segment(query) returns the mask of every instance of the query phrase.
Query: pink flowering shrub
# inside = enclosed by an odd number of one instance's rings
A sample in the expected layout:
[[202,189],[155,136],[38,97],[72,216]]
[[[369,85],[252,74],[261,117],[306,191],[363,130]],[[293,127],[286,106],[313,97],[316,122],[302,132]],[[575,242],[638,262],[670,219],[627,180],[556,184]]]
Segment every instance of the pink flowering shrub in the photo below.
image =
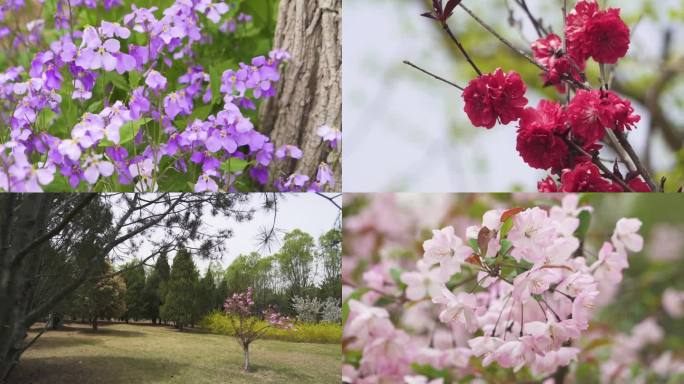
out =
[[[627,217],[609,222],[597,215],[594,207],[582,203],[579,195],[565,195],[559,203],[538,205],[531,201],[520,201],[513,208],[492,196],[463,196],[463,204],[444,205],[432,213],[411,208],[402,203],[403,196],[359,196],[346,202],[352,212],[345,217],[344,322],[343,346],[345,358],[343,380],[350,383],[378,383],[536,382],[561,383],[567,377],[584,377],[586,368],[598,366],[595,378],[603,382],[629,382],[640,375],[670,376],[684,373],[684,360],[670,349],[658,349],[659,354],[643,360],[649,345],[660,344],[664,332],[655,319],[643,319],[629,334],[617,329],[610,330],[610,321],[600,318],[601,311],[619,296],[624,273],[630,269],[630,259],[644,248],[641,219]],[[684,293],[670,289],[663,296],[663,310],[680,318],[684,305]],[[450,213],[439,219],[439,228],[429,231],[415,225],[418,217]],[[602,228],[595,232],[590,230],[591,221],[600,221]],[[636,375],[629,367],[635,364],[645,368]],[[650,369],[649,362],[659,363]]]
[[[323,161],[314,180],[305,175],[272,175],[269,169],[275,161],[298,161],[303,152],[292,144],[277,149],[267,134],[260,132],[256,110],[260,101],[275,96],[281,68],[291,59],[289,52],[271,47],[275,25],[276,2],[272,0],[168,0],[147,4],[125,0],[59,0],[34,2],[11,0],[0,3],[0,135],[0,191],[22,192],[55,191],[245,191],[267,189],[287,191],[320,191],[334,183],[330,166]],[[334,128],[320,127],[321,144],[336,148],[341,135]]]
[[261,338],[268,329],[273,328],[285,329],[289,330],[293,329],[293,322],[289,317],[281,314],[273,307],[269,307],[260,314],[255,311],[253,297],[253,290],[250,286],[246,292],[236,293],[226,299],[224,303],[224,308],[225,312],[229,317],[234,337],[243,349],[244,358],[243,367],[243,371],[248,371],[250,362],[249,351],[249,347],[251,343]]
[[[597,0],[557,1],[557,11],[563,15],[562,35],[555,34],[545,20],[534,13],[525,1],[517,1],[509,6],[511,25],[518,22],[514,17],[513,8],[519,9],[537,33],[538,38],[530,44],[531,56],[522,48],[514,45],[485,21],[486,15],[475,14],[469,7],[476,2],[456,0],[434,0],[431,12],[422,15],[437,23],[462,54],[477,76],[462,87],[430,73],[409,62],[407,64],[460,90],[465,106],[464,112],[473,126],[491,129],[498,125],[517,124],[516,149],[523,161],[532,168],[547,171],[549,175],[537,184],[540,192],[655,192],[664,190],[665,179],[657,185],[649,170],[630,143],[628,134],[635,129],[642,118],[628,100],[611,90],[614,65],[627,55],[631,41],[630,28],[621,17],[621,10],[617,8],[602,9]],[[541,71],[542,86],[554,86],[558,91],[557,97],[550,100],[541,100],[536,106],[529,103],[526,84],[515,69],[501,68],[481,69],[468,53],[469,49],[451,29],[449,22],[462,23],[469,16],[500,42],[525,59],[527,64],[535,66]],[[592,60],[600,69],[600,83],[592,84],[591,77],[599,77],[587,72]]]

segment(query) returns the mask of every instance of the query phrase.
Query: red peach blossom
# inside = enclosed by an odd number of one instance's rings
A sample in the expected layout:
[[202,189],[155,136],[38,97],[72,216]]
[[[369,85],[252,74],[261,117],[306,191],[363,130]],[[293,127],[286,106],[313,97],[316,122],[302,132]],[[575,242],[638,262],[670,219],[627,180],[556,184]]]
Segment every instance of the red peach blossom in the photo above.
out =
[[503,125],[519,119],[528,101],[525,97],[526,87],[519,74],[513,71],[506,74],[499,67],[493,74],[485,74],[471,81],[462,94],[465,104],[465,111],[474,126],[478,127],[493,128],[498,121]]

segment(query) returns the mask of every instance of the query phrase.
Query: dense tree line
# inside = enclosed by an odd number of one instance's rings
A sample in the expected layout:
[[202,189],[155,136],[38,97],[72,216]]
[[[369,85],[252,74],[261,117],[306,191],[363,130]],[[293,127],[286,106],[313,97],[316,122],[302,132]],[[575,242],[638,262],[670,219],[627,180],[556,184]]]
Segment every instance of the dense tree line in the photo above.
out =
[[[341,237],[339,229],[332,229],[320,237],[317,243],[310,235],[299,230],[295,230],[285,235],[282,247],[278,253],[264,258],[257,252],[239,256],[225,271],[215,264],[211,264],[202,278],[190,253],[185,247],[178,250],[170,267],[166,253],[161,254],[152,268],[146,268],[138,262],[130,262],[120,267],[120,275],[96,280],[77,289],[68,301],[63,311],[70,318],[91,323],[96,330],[98,319],[119,319],[126,322],[148,320],[154,323],[171,323],[181,330],[188,326],[194,326],[209,312],[222,309],[224,300],[234,293],[241,293],[252,287],[254,291],[255,306],[258,312],[274,305],[287,315],[302,315],[294,303],[295,298],[308,298],[322,307],[327,299],[332,298],[335,304],[340,297]],[[103,268],[103,277],[111,273],[111,266],[107,265]],[[316,315],[307,314],[303,317],[308,321],[316,321]]]

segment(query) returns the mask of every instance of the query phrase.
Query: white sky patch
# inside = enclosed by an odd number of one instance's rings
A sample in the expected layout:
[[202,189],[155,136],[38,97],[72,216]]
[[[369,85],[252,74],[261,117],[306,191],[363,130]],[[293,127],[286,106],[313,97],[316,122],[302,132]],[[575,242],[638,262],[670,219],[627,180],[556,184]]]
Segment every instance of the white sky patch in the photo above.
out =
[[[279,241],[283,238],[284,234],[295,229],[299,229],[309,234],[317,241],[318,237],[338,225],[338,219],[341,213],[335,205],[323,197],[312,193],[288,193],[279,196],[277,213],[275,226],[279,234]],[[233,236],[225,242],[226,251],[215,259],[224,269],[241,254],[247,254],[255,251],[265,256],[277,253],[282,245],[282,241],[275,242],[270,250],[260,247],[258,235],[265,228],[271,228],[274,219],[273,212],[266,212],[260,209],[263,198],[262,194],[254,193],[250,195],[250,201],[244,208],[252,207],[258,209],[251,221],[237,222],[231,218],[205,216],[206,224],[218,229],[223,225],[233,230]],[[152,248],[148,243],[144,243],[135,255],[124,256],[124,260],[117,260],[116,264],[121,264],[134,260],[141,260],[147,256]],[[194,260],[202,276],[213,260],[205,260],[195,256]],[[171,266],[175,252],[168,255]],[[338,196],[335,200],[340,206],[343,200]],[[330,197],[335,197],[340,194],[326,194]],[[149,240],[156,240],[154,232]],[[147,263],[153,265],[157,258]]]

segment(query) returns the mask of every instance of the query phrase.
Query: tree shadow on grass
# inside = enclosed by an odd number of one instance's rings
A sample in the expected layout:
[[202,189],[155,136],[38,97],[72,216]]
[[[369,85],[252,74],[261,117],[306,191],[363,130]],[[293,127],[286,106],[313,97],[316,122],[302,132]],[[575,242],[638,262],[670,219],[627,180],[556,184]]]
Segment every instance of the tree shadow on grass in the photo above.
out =
[[55,349],[62,348],[68,348],[80,346],[85,345],[95,345],[101,343],[102,341],[94,338],[82,337],[66,337],[54,338],[44,337],[44,334],[32,347],[31,345],[31,350]]
[[61,384],[84,383],[112,384],[129,383],[162,383],[170,381],[186,366],[182,364],[169,364],[153,358],[116,356],[69,356],[67,357],[35,358],[22,358],[19,364],[11,376],[8,384]]
[[92,329],[81,329],[79,333],[81,335],[87,336],[104,337],[144,337],[148,335],[143,332],[124,330],[107,328],[105,327],[99,327],[97,331],[93,331]]
[[285,377],[286,377],[293,382],[297,380],[305,380],[310,379],[309,375],[305,374],[297,369],[291,367],[283,366],[267,365],[255,364],[251,363],[250,365],[249,372],[245,373],[243,370],[241,373],[246,376],[253,375],[257,376],[260,374],[276,373]]
[[[113,325],[108,323],[100,323],[97,331],[93,331],[91,327],[80,324],[75,325],[64,325],[55,330],[51,329],[46,330],[46,334],[51,333],[65,333],[63,334],[74,333],[89,336],[108,336],[131,337],[140,337],[147,336],[147,333],[142,332],[109,328],[108,326]],[[43,327],[35,326],[30,329],[31,332],[37,332],[43,329]]]

